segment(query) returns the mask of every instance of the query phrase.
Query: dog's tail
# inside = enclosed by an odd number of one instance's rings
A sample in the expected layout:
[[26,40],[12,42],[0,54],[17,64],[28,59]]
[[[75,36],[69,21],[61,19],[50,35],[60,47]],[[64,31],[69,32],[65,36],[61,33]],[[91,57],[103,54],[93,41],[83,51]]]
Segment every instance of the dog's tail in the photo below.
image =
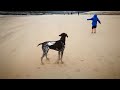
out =
[[41,43],[36,46],[38,47],[40,45],[44,44],[42,43]]

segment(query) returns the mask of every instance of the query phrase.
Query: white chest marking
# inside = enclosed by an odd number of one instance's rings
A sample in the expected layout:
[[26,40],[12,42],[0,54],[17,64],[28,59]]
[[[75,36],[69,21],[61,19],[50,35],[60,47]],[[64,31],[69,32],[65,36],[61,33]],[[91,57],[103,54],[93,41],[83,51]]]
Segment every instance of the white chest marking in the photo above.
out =
[[54,42],[48,42],[49,47],[50,46],[56,43]]

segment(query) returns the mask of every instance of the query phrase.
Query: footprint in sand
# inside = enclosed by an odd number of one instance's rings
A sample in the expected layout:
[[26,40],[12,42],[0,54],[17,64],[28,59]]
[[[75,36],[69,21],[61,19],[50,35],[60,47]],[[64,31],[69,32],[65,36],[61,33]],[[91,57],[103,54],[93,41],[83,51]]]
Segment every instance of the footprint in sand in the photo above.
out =
[[37,69],[40,69],[40,67],[37,67]]
[[99,71],[98,68],[94,68],[93,71],[98,72]]
[[21,76],[22,75],[17,75],[19,74],[15,75],[16,78],[20,78]]
[[71,79],[71,77],[69,76],[65,79]]
[[76,69],[75,72],[80,72],[81,70],[80,69]]
[[104,60],[102,58],[98,58],[98,60]]
[[120,58],[120,56],[116,56],[119,58]]
[[58,64],[57,66],[61,67],[65,67],[67,65],[65,64],[60,64],[62,63]]
[[26,77],[30,77],[29,73],[28,75],[27,73]]
[[99,55],[98,60],[103,61],[104,61],[104,56],[100,56]]
[[85,61],[83,59],[79,61]]
[[72,77],[68,74],[66,74],[66,79],[71,79]]
[[101,57],[105,57],[103,56],[98,56]]

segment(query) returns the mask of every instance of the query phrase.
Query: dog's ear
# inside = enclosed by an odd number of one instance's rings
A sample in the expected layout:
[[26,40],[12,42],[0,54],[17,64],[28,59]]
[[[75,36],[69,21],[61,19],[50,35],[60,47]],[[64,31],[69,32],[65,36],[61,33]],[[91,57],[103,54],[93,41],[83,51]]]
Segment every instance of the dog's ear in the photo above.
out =
[[66,34],[67,39],[68,37],[68,35]]

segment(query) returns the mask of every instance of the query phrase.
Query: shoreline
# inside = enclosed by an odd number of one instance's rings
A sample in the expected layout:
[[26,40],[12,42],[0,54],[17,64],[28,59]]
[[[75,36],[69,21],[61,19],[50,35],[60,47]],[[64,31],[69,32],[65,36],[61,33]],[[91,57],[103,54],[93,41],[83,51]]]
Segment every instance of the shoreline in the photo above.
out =
[[79,11],[65,11],[67,12],[61,11],[55,11],[57,12],[51,11],[52,12],[48,11],[0,11],[0,15],[73,15],[77,14],[78,16],[78,12],[79,12],[79,15],[90,15],[94,14],[101,15],[120,15],[120,11],[85,11],[83,12]]

